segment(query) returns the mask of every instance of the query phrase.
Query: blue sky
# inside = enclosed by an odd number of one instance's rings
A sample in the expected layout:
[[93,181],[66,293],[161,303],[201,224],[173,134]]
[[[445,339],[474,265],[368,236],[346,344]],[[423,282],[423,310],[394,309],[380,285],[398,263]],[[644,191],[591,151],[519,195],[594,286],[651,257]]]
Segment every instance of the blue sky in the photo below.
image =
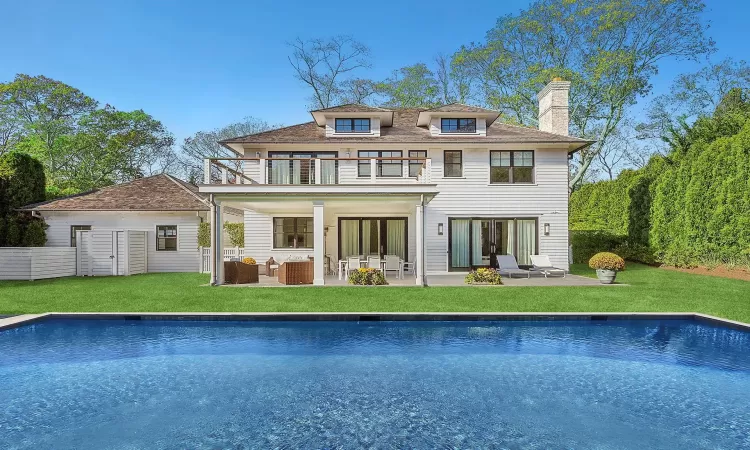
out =
[[[149,0],[101,1],[4,0],[0,8],[4,16],[0,30],[0,81],[10,81],[16,73],[42,74],[70,84],[103,103],[125,110],[142,109],[163,122],[179,141],[197,131],[217,128],[251,115],[274,123],[293,124],[311,119],[305,108],[308,93],[293,76],[285,43],[299,36],[303,38],[350,34],[372,48],[374,68],[363,76],[382,78],[394,69],[455,51],[462,44],[481,40],[500,15],[517,12],[530,2],[518,0],[474,0],[457,9],[456,1],[417,2],[401,1],[360,2],[238,1]],[[706,19],[712,22],[710,33],[719,48],[718,57],[749,58],[750,28],[745,21],[750,13],[750,2],[739,0],[708,0]],[[663,92],[678,73],[695,69],[690,64],[667,62],[654,82],[655,92]]]

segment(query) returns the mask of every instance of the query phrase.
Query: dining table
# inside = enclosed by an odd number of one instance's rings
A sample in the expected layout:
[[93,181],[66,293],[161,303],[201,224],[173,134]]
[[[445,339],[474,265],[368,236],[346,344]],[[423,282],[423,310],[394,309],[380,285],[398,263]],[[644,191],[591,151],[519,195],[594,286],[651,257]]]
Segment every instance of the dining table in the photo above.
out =
[[[338,261],[338,280],[348,280],[348,260],[343,259]],[[404,261],[400,259],[399,262],[399,269],[398,273],[397,278],[403,279]],[[386,260],[380,260],[380,269],[385,275]],[[367,267],[367,259],[360,259],[360,267]]]

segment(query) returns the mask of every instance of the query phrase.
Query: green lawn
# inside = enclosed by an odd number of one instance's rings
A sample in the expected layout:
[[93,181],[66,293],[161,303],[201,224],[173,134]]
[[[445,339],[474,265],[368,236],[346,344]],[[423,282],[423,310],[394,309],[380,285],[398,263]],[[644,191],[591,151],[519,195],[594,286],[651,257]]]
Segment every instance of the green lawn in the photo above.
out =
[[[85,311],[90,312],[170,312],[189,311],[224,312],[393,311],[455,312],[462,311],[507,312],[551,312],[556,311],[591,312],[700,312],[750,323],[750,282],[696,275],[630,264],[628,270],[618,275],[618,280],[631,286],[592,287],[399,287],[365,288],[336,287],[318,288],[215,288],[200,285],[208,283],[208,274],[150,274],[127,277],[71,278],[22,282],[0,282],[0,314]],[[574,266],[573,273],[593,276],[593,271],[584,266]]]

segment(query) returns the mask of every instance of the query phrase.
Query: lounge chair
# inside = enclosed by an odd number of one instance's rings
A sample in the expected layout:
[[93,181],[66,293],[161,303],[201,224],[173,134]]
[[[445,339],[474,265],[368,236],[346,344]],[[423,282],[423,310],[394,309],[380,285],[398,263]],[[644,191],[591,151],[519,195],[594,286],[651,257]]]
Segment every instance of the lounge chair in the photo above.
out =
[[545,275],[545,279],[548,275],[557,274],[562,274],[563,279],[566,275],[566,270],[559,268],[553,266],[550,261],[549,256],[545,255],[530,255],[533,266],[533,269],[537,270],[541,272]]
[[498,266],[498,272],[502,275],[506,275],[511,279],[513,274],[524,276],[530,279],[530,275],[533,270],[520,269],[514,256],[512,255],[497,255],[496,259]]

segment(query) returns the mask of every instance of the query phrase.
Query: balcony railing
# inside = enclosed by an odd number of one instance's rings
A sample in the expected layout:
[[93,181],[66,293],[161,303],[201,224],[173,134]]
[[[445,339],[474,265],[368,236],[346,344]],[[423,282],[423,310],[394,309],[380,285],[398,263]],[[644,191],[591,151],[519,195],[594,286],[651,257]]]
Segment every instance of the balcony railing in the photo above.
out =
[[229,184],[324,185],[373,183],[392,184],[431,183],[431,158],[413,157],[340,158],[332,157],[306,158],[272,157],[270,158],[209,158],[204,160],[204,184]]

